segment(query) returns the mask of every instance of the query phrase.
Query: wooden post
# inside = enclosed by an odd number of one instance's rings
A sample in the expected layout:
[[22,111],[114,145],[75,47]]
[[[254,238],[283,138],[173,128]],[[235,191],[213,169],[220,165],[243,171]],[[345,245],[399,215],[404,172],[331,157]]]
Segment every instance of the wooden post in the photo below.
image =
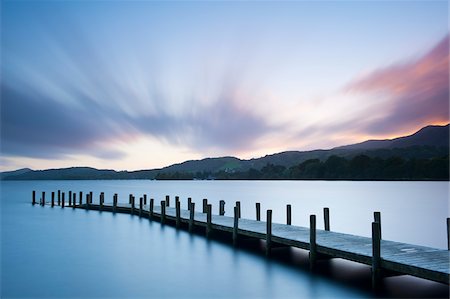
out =
[[329,212],[329,208],[327,207],[325,207],[323,211],[324,211],[324,227],[325,231],[330,231],[330,223]]
[[446,219],[447,227],[447,234],[448,246],[448,250],[450,250],[450,218],[448,218]]
[[51,195],[51,207],[54,207],[55,203],[55,192],[52,192]]
[[380,229],[380,239],[382,238],[381,231],[381,213],[379,212],[374,212],[374,222],[375,222],[379,223]]
[[58,190],[58,206],[62,205],[61,204],[61,190]]
[[286,221],[287,225],[291,225],[292,215],[292,211],[291,206],[289,203],[286,207],[287,223]]
[[65,204],[65,194],[66,193],[62,192],[62,206],[60,207],[64,208]]
[[208,204],[206,197],[204,200],[203,198],[203,206],[202,213],[206,213],[207,208],[207,204]]
[[45,192],[42,192],[42,206],[45,206]]
[[192,202],[191,201],[189,209],[190,211],[189,228],[189,232],[192,232],[194,227],[194,222],[195,208],[195,204],[196,203]]
[[225,202],[224,200],[220,200],[219,205],[219,215],[221,216],[225,215]]
[[34,189],[32,192],[32,205],[35,205],[36,203],[36,192]]
[[381,249],[381,226],[379,222],[373,222],[372,225],[372,289],[376,291],[379,287],[381,279],[380,271]]
[[270,256],[272,247],[272,210],[267,210],[266,221],[266,256]]
[[72,194],[73,198],[73,203],[72,207],[75,208],[76,204],[76,192],[73,192],[73,196]]
[[144,201],[144,205],[147,205],[147,196],[145,193],[143,196]]
[[87,193],[86,196],[86,207],[88,211],[90,207],[90,200],[89,196],[90,198],[90,194]]
[[103,194],[105,193],[101,192],[99,196],[99,211],[102,211],[103,209]]
[[69,191],[68,196],[69,202],[69,206],[73,205],[72,204],[72,191]]
[[149,211],[149,219],[152,219],[153,215],[154,205],[154,200],[152,197],[150,200],[149,206],[150,204]]
[[165,204],[168,208],[170,205],[170,196],[168,195],[166,195],[165,200]]
[[261,221],[261,205],[260,203],[256,203],[256,219],[257,221]]
[[235,246],[237,245],[238,237],[238,225],[239,219],[238,214],[239,216],[238,210],[238,206],[235,206],[234,209],[234,219],[233,236],[233,245]]
[[316,235],[316,215],[310,215],[310,250],[309,255],[310,269],[312,270],[314,269],[317,257]]
[[190,210],[192,201],[192,198],[190,197],[188,197],[188,205],[187,203],[188,210]]
[[83,193],[81,190],[79,193],[79,204],[81,207],[82,203]]
[[133,215],[134,215],[135,203],[135,198],[132,194],[131,199],[131,205],[130,214]]
[[177,229],[180,227],[181,215],[180,217],[181,210],[180,203],[179,199],[177,200],[176,201],[176,227]]
[[89,201],[91,205],[93,202],[93,193],[94,192],[90,191],[89,196]]
[[179,202],[179,196],[175,196],[175,205],[176,207],[176,203]]
[[238,213],[238,218],[241,218],[241,205],[240,201],[237,201],[236,203],[236,207],[239,209],[237,209]]
[[113,213],[115,213],[117,208],[118,196],[116,192],[113,197]]
[[130,206],[132,202],[132,196],[134,195],[130,194],[129,195],[129,202]]
[[207,219],[206,236],[209,238],[211,236],[212,228],[212,205],[210,204],[207,205],[207,211],[206,209],[207,215]]
[[166,205],[167,201],[166,202],[162,201],[161,201],[161,213],[160,218],[161,224],[164,224],[165,222]]
[[143,197],[140,197],[139,204],[139,217],[142,217],[143,203]]

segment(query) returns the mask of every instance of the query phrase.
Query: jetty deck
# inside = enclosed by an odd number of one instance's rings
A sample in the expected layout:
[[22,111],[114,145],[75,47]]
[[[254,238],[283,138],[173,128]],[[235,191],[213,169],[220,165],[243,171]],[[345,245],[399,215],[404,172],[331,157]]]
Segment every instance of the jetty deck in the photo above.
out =
[[[225,216],[224,203],[221,202],[219,215],[213,215],[211,206],[204,198],[203,203],[203,212],[196,211],[195,204],[189,200],[188,204],[189,210],[181,209],[178,197],[174,207],[170,207],[168,197],[158,205],[154,205],[154,200],[150,199],[149,204],[141,198],[140,203],[136,206],[131,195],[129,204],[118,203],[116,194],[112,203],[104,203],[104,198],[101,194],[99,204],[94,204],[91,199],[86,201],[90,203],[76,204],[71,202],[65,207],[83,209],[132,214],[180,227],[189,227],[189,231],[195,228],[205,228],[207,238],[216,231],[231,235],[234,245],[242,237],[262,240],[266,242],[266,254],[270,255],[272,247],[288,246],[309,250],[310,266],[312,270],[318,259],[340,258],[367,265],[372,266],[372,284],[375,290],[380,283],[381,277],[395,275],[409,275],[449,285],[450,277],[450,251],[446,250],[385,240],[381,239],[381,222],[379,213],[375,211],[375,220],[372,224],[372,238],[330,231],[329,226],[329,212],[327,208],[324,209],[325,230],[316,229],[316,215],[310,215],[310,228],[291,225],[290,205],[287,210],[287,224],[272,223],[272,210],[267,210],[266,222],[260,220],[260,205],[256,204],[257,220],[245,219],[240,218],[240,202],[234,208],[234,217]],[[449,222],[447,218],[447,228],[449,231]],[[55,205],[53,197],[51,206]],[[448,242],[450,248],[450,238]]]

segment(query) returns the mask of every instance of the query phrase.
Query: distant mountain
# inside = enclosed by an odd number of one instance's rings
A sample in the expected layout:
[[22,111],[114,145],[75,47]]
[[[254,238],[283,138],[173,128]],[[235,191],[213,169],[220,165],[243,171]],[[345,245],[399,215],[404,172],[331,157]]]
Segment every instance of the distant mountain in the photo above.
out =
[[424,146],[449,147],[449,125],[443,126],[428,126],[421,129],[417,132],[411,135],[397,138],[393,139],[379,140],[370,140],[355,144],[343,146],[334,149],[383,149],[404,148],[414,146]]
[[0,173],[1,180],[68,180],[91,179],[150,179],[167,177],[172,178],[190,178],[194,177],[213,178],[215,173],[241,173],[253,170],[259,171],[270,164],[286,168],[298,165],[306,161],[314,159],[324,161],[333,156],[341,157],[349,160],[361,155],[371,158],[387,159],[394,157],[399,157],[403,159],[428,159],[448,157],[449,153],[449,125],[443,126],[428,126],[411,135],[394,139],[380,140],[370,140],[360,143],[338,147],[328,150],[298,151],[288,151],[248,160],[242,160],[235,157],[227,157],[207,158],[200,160],[192,160],[158,169],[131,171],[100,170],[88,167],[76,167],[60,169],[52,169],[35,171],[27,168],[8,172]]

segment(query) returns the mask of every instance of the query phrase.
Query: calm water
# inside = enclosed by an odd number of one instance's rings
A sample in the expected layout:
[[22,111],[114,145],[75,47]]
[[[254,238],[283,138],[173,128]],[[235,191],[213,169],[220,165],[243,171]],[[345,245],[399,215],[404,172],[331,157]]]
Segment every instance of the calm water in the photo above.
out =
[[[22,182],[1,182],[1,297],[39,297],[43,298],[80,297],[88,298],[107,297],[134,298],[138,297],[173,298],[370,298],[370,267],[336,259],[320,263],[317,275],[310,275],[308,268],[307,253],[301,250],[283,249],[275,250],[274,258],[267,260],[256,244],[244,244],[237,250],[223,240],[208,241],[201,235],[190,235],[185,231],[128,215],[35,206],[31,206],[31,190],[46,191],[48,200],[50,191],[93,191],[95,201],[101,191],[109,202],[115,192],[119,194],[119,201],[127,202],[129,192],[138,197],[145,193],[159,201],[166,195],[180,195],[183,209],[187,206],[187,197],[192,197],[199,209],[202,198],[208,198],[217,214],[219,200],[226,200],[226,214],[231,215],[235,200],[241,201],[243,218],[255,218],[255,202],[261,202],[262,210],[273,209],[274,222],[285,222],[285,204],[292,204],[293,225],[309,226],[309,214],[316,214],[322,220],[322,207],[330,207],[331,230],[359,235],[370,236],[373,211],[381,211],[383,238],[440,248],[447,247],[445,220],[449,215],[449,182],[335,182],[313,181],[176,181],[28,181]],[[449,296],[447,286],[406,276],[387,278],[383,296],[396,297],[422,296],[427,297]]]

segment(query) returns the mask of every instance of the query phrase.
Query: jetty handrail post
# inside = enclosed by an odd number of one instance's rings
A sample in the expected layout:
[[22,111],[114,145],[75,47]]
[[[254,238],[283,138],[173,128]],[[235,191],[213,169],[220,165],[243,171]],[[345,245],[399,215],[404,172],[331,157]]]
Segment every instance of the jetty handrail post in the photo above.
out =
[[266,256],[270,256],[272,247],[272,210],[267,210],[266,219]]
[[261,221],[261,205],[260,203],[256,203],[256,219],[257,221]]
[[210,204],[208,204],[206,208],[207,218],[206,235],[207,239],[208,238],[211,236],[212,230],[212,205]]
[[72,191],[69,191],[68,196],[69,202],[69,206],[73,205],[72,204]]
[[65,206],[65,194],[66,193],[62,192],[62,203],[61,207],[64,208]]
[[374,212],[374,222],[375,222],[379,223],[380,231],[380,239],[382,238],[381,231],[381,213],[379,212]]
[[446,219],[447,227],[447,234],[448,246],[448,250],[450,250],[450,218],[448,218]]
[[219,205],[219,215],[221,216],[225,215],[225,202],[224,200],[220,200]]
[[140,197],[139,202],[139,217],[142,217],[143,203],[143,197]]
[[288,225],[291,225],[292,221],[292,208],[290,204],[289,203],[286,207],[286,215],[287,217],[286,222],[287,220],[286,224]]
[[42,195],[42,206],[45,206],[45,193],[43,190]]
[[309,258],[310,268],[312,271],[315,267],[315,265],[317,258],[317,254],[316,235],[316,215],[310,215],[310,247]]
[[232,234],[233,242],[233,246],[237,246],[238,238],[238,227],[239,219],[238,214],[239,216],[238,210],[238,206],[235,206],[234,209],[234,218],[233,235]]
[[62,205],[61,204],[61,190],[58,190],[58,206]]
[[165,206],[169,207],[170,205],[170,197],[171,196],[167,195],[165,197]]
[[326,231],[330,231],[330,222],[329,209],[330,208],[326,207],[323,209],[324,215],[324,230]]
[[73,192],[73,196],[72,194],[73,198],[73,203],[72,208],[75,208],[76,204],[76,192]]
[[149,207],[150,205],[149,210],[149,219],[150,221],[153,217],[154,203],[154,198],[150,198]]
[[161,201],[161,211],[160,220],[161,224],[165,224],[166,205],[167,201]]
[[113,196],[113,213],[115,213],[117,208],[118,195],[116,192]]
[[236,201],[236,205],[238,214],[238,218],[241,218],[241,205],[240,201]]
[[202,213],[206,213],[207,209],[208,200],[205,198],[204,197],[203,202]]
[[82,203],[83,193],[81,190],[79,193],[79,204],[81,207]]
[[55,194],[54,190],[51,194],[51,207],[54,207],[55,203]]
[[381,278],[380,268],[381,254],[381,226],[379,222],[372,222],[372,289],[376,291],[379,287]]
[[147,205],[147,194],[143,194],[144,205]]
[[36,203],[36,192],[34,189],[32,192],[32,205],[35,205]]
[[181,214],[181,208],[180,201],[178,200],[176,200],[176,228],[178,229],[180,227],[181,219],[180,212]]
[[191,201],[189,209],[190,213],[189,224],[189,232],[191,233],[193,231],[194,223],[195,208],[195,204],[196,203],[192,202]]

